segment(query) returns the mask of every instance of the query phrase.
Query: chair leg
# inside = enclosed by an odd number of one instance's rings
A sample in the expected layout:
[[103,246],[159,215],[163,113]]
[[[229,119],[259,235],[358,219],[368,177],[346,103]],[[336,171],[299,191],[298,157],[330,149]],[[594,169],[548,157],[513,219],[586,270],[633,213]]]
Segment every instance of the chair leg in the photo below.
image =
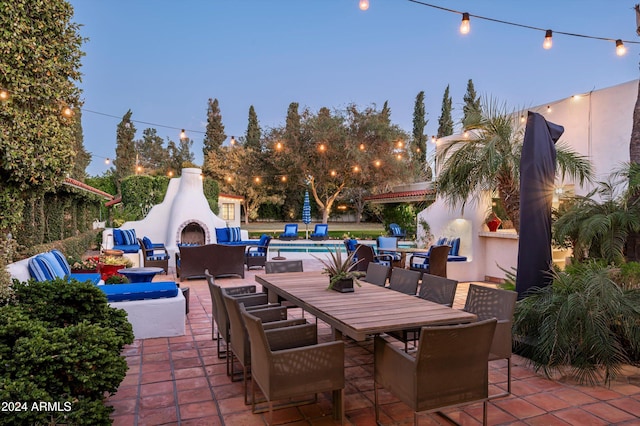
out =
[[378,426],[380,424],[379,419],[379,403],[378,390],[378,386],[377,381],[376,383],[374,379],[374,401],[375,417],[375,421]]
[[508,394],[511,394],[511,358],[510,356],[507,360],[508,364],[507,363],[508,373],[508,380],[507,384]]
[[249,405],[248,396],[247,376],[248,374],[247,367],[243,365],[243,383],[244,391],[245,405]]
[[483,404],[483,426],[487,426],[487,415],[488,401],[484,401]]

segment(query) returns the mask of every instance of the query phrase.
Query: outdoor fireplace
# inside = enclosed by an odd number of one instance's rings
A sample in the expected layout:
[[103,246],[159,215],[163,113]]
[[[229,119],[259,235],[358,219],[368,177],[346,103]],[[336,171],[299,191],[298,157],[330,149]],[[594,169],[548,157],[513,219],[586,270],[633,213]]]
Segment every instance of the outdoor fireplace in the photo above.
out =
[[[171,255],[170,266],[174,266],[175,257],[173,254],[178,251],[179,244],[209,244],[215,242],[215,228],[222,228],[227,226],[225,221],[216,216],[211,210],[208,201],[204,195],[201,170],[197,168],[183,168],[180,177],[171,179],[164,199],[161,203],[152,207],[145,218],[139,221],[126,222],[120,228],[125,229],[135,229],[139,238],[146,236],[150,238],[153,243],[164,243]],[[112,234],[111,229],[104,233]]]
[[179,232],[179,238],[177,241],[178,245],[182,244],[187,245],[201,245],[205,244],[206,238],[206,234],[205,230],[202,225],[194,221],[186,224]]

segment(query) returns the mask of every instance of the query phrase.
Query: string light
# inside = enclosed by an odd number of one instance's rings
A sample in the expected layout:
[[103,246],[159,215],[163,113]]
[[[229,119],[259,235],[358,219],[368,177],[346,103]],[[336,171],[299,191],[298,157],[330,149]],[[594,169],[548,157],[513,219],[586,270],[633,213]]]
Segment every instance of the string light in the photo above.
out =
[[551,49],[552,45],[553,45],[552,36],[552,30],[546,30],[545,37],[543,44],[543,48],[547,50]]
[[179,134],[180,140],[184,140],[187,139],[187,135],[186,134],[185,129],[181,129],[180,136]]
[[281,182],[286,182],[287,180],[287,176],[282,176],[281,178]]
[[235,145],[236,141],[234,136],[231,136],[230,143],[232,146]]
[[626,54],[626,47],[625,47],[623,42],[621,39],[617,39],[615,42],[616,46],[616,53],[618,56],[622,56]]
[[366,150],[365,149],[365,147],[364,143],[362,143],[359,145],[359,149],[362,151]]
[[[477,15],[448,8],[432,4],[418,0],[407,0],[407,1],[420,5],[440,10],[451,13],[462,15],[462,20],[460,28],[460,32],[464,34],[468,33],[470,30],[470,17],[473,16],[474,18],[512,26],[514,26],[547,33],[550,30],[543,28],[508,21]],[[573,37],[577,37],[604,41],[616,43],[616,52],[620,49],[623,51],[617,55],[622,55],[626,52],[626,48],[624,51],[624,43],[631,44],[640,44],[639,41],[624,40],[612,38],[593,36],[581,34],[554,30],[554,33]]]
[[277,142],[276,145],[276,150],[278,150],[278,151],[282,149],[283,147],[282,143],[281,142]]
[[369,6],[369,0],[359,0],[359,6],[360,10],[364,11],[368,10]]
[[74,113],[74,112],[70,107],[66,106],[62,109],[62,114],[64,117],[69,118],[73,117]]
[[338,173],[334,170],[331,170],[330,172],[330,176],[335,177],[337,174]]
[[437,142],[436,136],[434,135],[432,135],[431,139],[431,143],[434,144],[438,143]]
[[381,166],[381,162],[380,160],[376,160],[374,163],[375,167],[379,167]]
[[462,15],[462,19],[460,27],[460,33],[463,34],[468,34],[470,31],[470,17],[469,13],[465,12]]
[[318,148],[320,152],[324,152],[326,149],[326,148],[325,144],[320,144]]
[[547,106],[547,110],[546,111],[547,113],[551,113],[552,111],[551,107],[549,106]]
[[10,96],[9,92],[5,89],[0,89],[0,100],[4,101],[9,99],[10,97]]
[[109,158],[105,158],[105,164],[108,165],[110,164],[110,160]]
[[169,176],[167,177],[172,177],[173,175],[173,171],[169,170],[171,171],[168,171],[167,175]]

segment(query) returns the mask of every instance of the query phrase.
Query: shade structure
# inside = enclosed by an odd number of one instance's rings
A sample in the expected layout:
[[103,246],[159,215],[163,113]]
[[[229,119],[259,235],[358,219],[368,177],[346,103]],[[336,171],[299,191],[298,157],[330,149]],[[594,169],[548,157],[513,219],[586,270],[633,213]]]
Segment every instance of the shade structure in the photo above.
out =
[[306,238],[308,239],[308,225],[311,221],[311,209],[308,190],[306,190],[305,193],[303,205],[302,216],[302,220],[305,225]]
[[527,292],[534,287],[543,287],[549,285],[552,281],[550,273],[552,261],[551,244],[551,213],[556,165],[556,151],[555,144],[564,132],[564,127],[547,121],[538,113],[528,112],[520,164],[520,222],[519,245],[516,282],[516,289],[520,299],[526,296]]

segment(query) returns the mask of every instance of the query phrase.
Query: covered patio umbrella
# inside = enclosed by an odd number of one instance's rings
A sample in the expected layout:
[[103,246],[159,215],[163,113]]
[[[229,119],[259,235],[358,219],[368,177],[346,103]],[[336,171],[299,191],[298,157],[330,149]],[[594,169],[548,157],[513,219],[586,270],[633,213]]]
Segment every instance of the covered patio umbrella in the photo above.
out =
[[541,287],[549,285],[552,281],[550,274],[552,258],[551,249],[551,212],[553,192],[555,177],[556,151],[555,144],[564,132],[564,127],[547,121],[538,113],[529,112],[525,132],[520,164],[520,221],[519,246],[517,267],[516,288],[519,299],[524,298],[531,287]]
[[302,220],[305,225],[306,239],[308,239],[308,225],[311,221],[311,209],[308,191],[306,189],[304,198],[302,216]]

